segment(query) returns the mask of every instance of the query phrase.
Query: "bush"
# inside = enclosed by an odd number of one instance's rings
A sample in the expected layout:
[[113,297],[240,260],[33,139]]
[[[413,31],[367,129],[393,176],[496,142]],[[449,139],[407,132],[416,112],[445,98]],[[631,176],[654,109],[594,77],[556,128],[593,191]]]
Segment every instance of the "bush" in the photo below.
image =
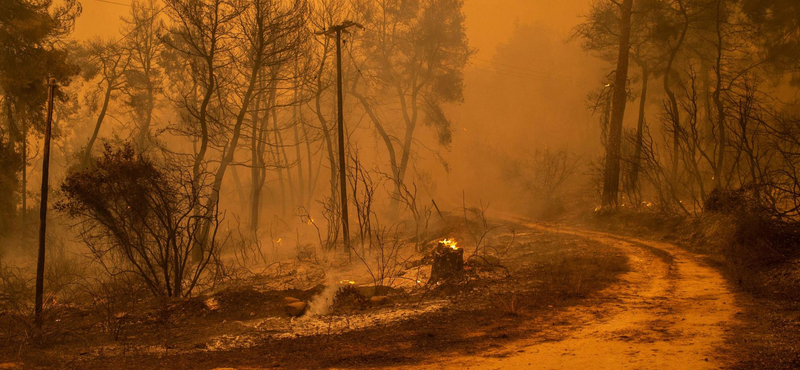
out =
[[755,215],[764,218],[772,218],[773,216],[769,208],[756,195],[754,189],[746,188],[741,188],[733,190],[722,190],[715,188],[707,197],[703,208],[704,212],[708,212],[726,214],[736,216],[749,215],[751,216]]
[[[202,200],[204,192],[197,188],[191,175],[177,167],[158,166],[153,160],[135,152],[129,143],[115,149],[106,143],[102,156],[91,160],[88,168],[69,173],[61,187],[64,197],[55,207],[76,222],[75,226],[88,246],[92,255],[111,275],[132,274],[139,278],[156,297],[185,297],[191,294],[208,266],[217,261],[215,236],[219,225],[218,212],[206,212]],[[198,247],[198,240],[205,240],[203,257],[198,261],[192,261],[192,249]],[[210,223],[211,227],[208,238],[202,237],[203,227]],[[210,220],[204,216],[210,214]]]
[[751,188],[743,188],[734,190],[723,191],[715,190],[710,193],[704,206],[705,220],[716,220],[718,231],[709,238],[716,250],[721,251],[729,271],[740,286],[752,292],[765,293],[798,294],[796,287],[792,287],[773,276],[798,255],[797,245],[800,235],[797,223],[781,219],[778,213],[759,197],[756,190]]
[[768,264],[774,262],[779,262],[787,258],[787,254],[794,238],[792,225],[779,219],[778,215],[759,198],[752,189],[740,188],[741,189],[723,191],[716,189],[710,193],[704,205],[704,210],[706,217],[715,215],[727,218],[731,228],[728,232],[731,246],[725,249],[728,254],[726,257],[735,259],[739,263],[745,263]]

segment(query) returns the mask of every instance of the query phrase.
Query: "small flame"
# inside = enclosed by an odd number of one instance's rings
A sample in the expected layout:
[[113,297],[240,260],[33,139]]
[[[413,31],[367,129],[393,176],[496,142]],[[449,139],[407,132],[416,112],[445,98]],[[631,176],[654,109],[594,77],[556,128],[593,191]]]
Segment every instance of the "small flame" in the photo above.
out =
[[341,280],[339,283],[343,285],[354,285],[355,283],[355,281],[351,280]]
[[439,242],[450,248],[454,250],[456,250],[458,249],[456,240],[450,239],[445,239]]

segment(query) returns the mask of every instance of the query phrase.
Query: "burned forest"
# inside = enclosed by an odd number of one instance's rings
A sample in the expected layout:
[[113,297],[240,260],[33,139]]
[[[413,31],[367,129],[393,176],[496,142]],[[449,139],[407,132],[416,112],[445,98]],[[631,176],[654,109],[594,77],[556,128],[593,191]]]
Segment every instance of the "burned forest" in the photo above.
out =
[[800,369],[800,0],[0,0],[0,369],[186,369],[219,370],[302,369]]

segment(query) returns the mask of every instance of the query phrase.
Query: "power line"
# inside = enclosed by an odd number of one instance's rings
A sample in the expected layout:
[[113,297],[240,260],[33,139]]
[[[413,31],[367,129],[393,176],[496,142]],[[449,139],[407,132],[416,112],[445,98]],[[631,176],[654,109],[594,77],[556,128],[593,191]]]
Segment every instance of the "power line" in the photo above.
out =
[[106,0],[93,0],[95,1],[103,3],[105,3],[117,5],[129,7],[133,7],[132,6],[131,4],[122,3]]

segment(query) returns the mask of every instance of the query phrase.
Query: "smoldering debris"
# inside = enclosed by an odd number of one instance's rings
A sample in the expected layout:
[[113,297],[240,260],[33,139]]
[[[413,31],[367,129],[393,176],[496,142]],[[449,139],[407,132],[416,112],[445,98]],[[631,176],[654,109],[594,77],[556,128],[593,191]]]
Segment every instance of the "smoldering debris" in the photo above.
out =
[[406,320],[412,320],[420,316],[436,312],[445,309],[451,303],[447,300],[434,300],[419,304],[397,304],[376,310],[372,310],[349,315],[321,315],[308,313],[299,318],[275,317],[246,321],[236,321],[249,331],[245,334],[227,334],[211,338],[205,349],[211,351],[218,351],[250,347],[267,338],[276,339],[283,339],[317,335],[334,335],[371,327],[384,326]]

